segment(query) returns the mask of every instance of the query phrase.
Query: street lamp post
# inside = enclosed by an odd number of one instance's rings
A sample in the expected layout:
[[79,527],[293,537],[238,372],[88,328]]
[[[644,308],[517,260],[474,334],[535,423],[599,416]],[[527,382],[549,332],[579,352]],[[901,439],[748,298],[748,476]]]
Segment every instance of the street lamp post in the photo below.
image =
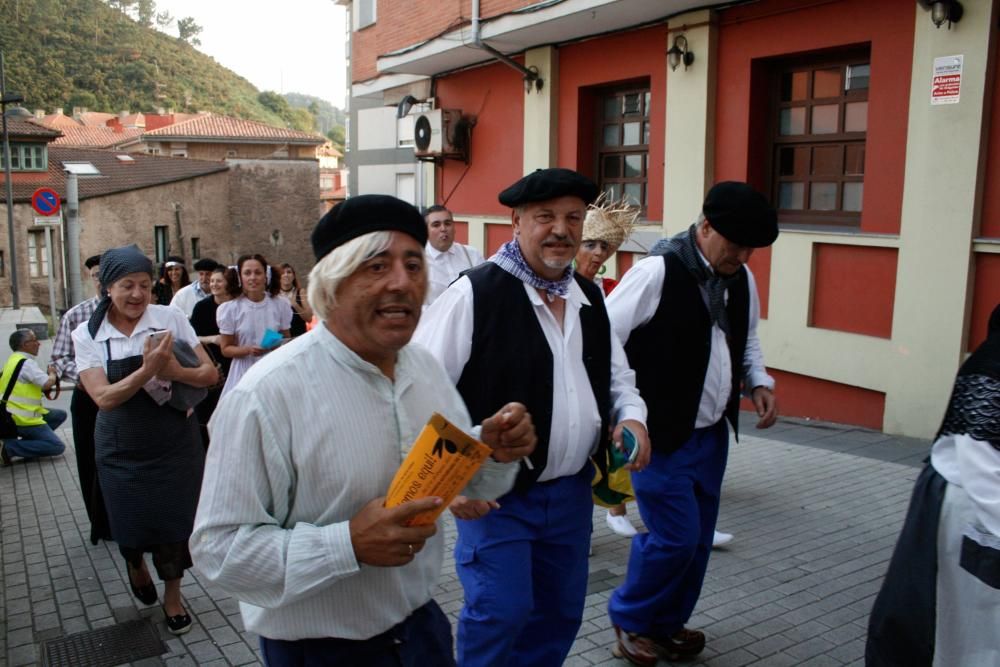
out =
[[18,104],[24,100],[21,96],[7,92],[6,88],[4,59],[3,52],[0,50],[0,115],[2,115],[2,132],[3,156],[5,179],[5,200],[7,213],[12,303],[14,309],[19,309],[16,252],[13,211],[14,207],[12,190],[11,161],[6,111],[8,104]]

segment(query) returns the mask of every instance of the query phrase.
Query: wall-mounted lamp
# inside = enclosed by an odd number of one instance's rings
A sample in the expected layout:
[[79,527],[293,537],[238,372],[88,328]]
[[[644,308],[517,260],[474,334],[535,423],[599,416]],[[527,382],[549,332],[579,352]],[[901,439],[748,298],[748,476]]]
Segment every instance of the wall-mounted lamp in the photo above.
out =
[[930,1],[924,0],[923,4],[930,9],[932,21],[938,29],[947,21],[949,30],[952,23],[957,23],[962,17],[964,12],[964,8],[958,0],[938,0]]
[[676,71],[677,67],[683,63],[685,70],[694,62],[694,54],[689,49],[686,37],[682,34],[678,34],[674,39],[673,44],[667,52],[668,59],[668,63],[672,71]]

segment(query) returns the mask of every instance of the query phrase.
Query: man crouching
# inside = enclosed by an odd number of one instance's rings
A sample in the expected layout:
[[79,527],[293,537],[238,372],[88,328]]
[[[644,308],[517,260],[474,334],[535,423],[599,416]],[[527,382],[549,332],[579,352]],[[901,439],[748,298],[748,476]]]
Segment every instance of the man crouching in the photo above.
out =
[[[394,665],[454,665],[450,624],[431,596],[442,564],[443,538],[435,526],[408,527],[406,520],[441,503],[441,498],[424,498],[386,510],[383,497],[405,453],[435,410],[461,428],[472,428],[468,410],[440,365],[422,348],[407,345],[419,319],[427,285],[424,251],[428,231],[417,209],[390,196],[367,195],[351,198],[324,215],[313,232],[312,243],[318,262],[309,276],[309,298],[323,324],[257,363],[221,402],[211,424],[212,439],[191,548],[198,571],[239,599],[245,628],[259,635],[264,660],[269,666],[337,664]],[[479,438],[495,450],[464,493],[493,500],[511,489],[520,459],[533,451],[536,432],[522,404],[510,403],[482,423]]]

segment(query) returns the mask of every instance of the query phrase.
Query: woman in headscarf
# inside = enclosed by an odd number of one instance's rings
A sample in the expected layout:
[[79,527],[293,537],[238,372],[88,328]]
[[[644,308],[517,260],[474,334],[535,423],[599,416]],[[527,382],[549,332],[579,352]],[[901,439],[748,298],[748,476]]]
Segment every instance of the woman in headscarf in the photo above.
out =
[[990,316],[987,338],[959,369],[944,420],[924,468],[915,485],[906,519],[869,620],[866,660],[867,667],[1000,666],[1000,514],[1000,304]]
[[[183,607],[180,590],[181,576],[192,565],[187,544],[193,525],[204,460],[197,423],[189,406],[173,407],[186,388],[210,386],[217,379],[217,371],[180,309],[148,304],[153,282],[153,265],[135,245],[108,250],[101,257],[99,277],[103,296],[93,316],[72,332],[77,364],[83,384],[99,408],[95,433],[96,466],[113,537],[126,561],[133,593],[145,604],[155,603],[158,596],[144,561],[144,553],[150,552],[159,577],[165,582],[163,606],[169,631],[178,635],[190,629],[191,619]],[[186,358],[185,366],[177,360],[177,353]]]
[[160,275],[153,288],[153,297],[152,302],[164,306],[169,305],[174,295],[191,282],[182,257],[169,256],[161,267]]
[[[616,253],[621,244],[628,238],[640,213],[639,208],[629,205],[626,201],[614,202],[609,200],[603,195],[588,208],[583,227],[581,243],[575,259],[576,271],[589,280],[597,282],[605,296],[609,294],[617,284],[617,280],[602,277],[605,271],[605,262]],[[613,532],[626,537],[634,536],[637,532],[627,517],[626,507],[623,503],[608,509],[606,516],[606,523]]]
[[288,301],[277,296],[280,289],[280,278],[261,254],[243,255],[238,260],[231,294],[236,298],[221,305],[217,311],[217,322],[219,327],[221,353],[232,361],[222,392],[223,396],[237,384],[245,372],[265,354],[274,349],[283,341],[277,338],[288,339],[293,310]]

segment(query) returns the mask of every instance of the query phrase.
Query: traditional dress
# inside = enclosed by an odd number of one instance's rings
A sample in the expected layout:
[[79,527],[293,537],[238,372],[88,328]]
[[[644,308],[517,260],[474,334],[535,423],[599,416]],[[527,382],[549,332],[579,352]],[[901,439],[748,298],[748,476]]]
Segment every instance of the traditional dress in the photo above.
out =
[[1000,664],[1000,501],[1000,305],[991,316],[989,337],[960,368],[945,417],[928,462],[915,485],[907,517],[869,621],[866,663],[869,667],[991,667]]
[[[115,408],[98,412],[95,435],[96,468],[107,509],[112,537],[127,558],[134,562],[136,554],[152,551],[158,575],[165,580],[179,578],[190,564],[186,543],[191,533],[201,480],[204,456],[196,418],[167,405],[158,405],[145,390],[140,389],[129,399]],[[167,306],[149,305],[130,335],[122,334],[104,317],[92,333],[86,321],[73,332],[78,371],[102,367],[112,385],[142,367],[144,342],[152,331],[169,329],[175,338],[195,348],[199,345],[196,335],[180,310]]]
[[[292,318],[292,308],[286,299],[266,294],[260,302],[253,301],[244,296],[238,297],[219,306],[216,314],[219,333],[234,336],[236,346],[260,346],[265,331],[269,329],[278,332],[290,329]],[[233,359],[222,392],[223,396],[234,388],[247,370],[262,358],[256,355],[247,355]]]

